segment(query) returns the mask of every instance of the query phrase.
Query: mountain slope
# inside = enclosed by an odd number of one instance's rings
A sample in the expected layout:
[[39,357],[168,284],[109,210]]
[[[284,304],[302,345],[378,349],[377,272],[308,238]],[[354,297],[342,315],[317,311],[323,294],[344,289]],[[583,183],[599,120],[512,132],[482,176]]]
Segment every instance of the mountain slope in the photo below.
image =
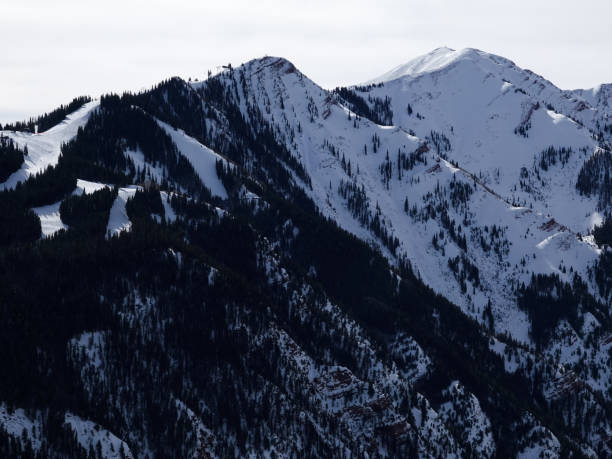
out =
[[[295,157],[301,162],[311,180],[306,190],[324,213],[364,240],[380,235],[384,246],[397,257],[407,256],[427,283],[480,319],[489,299],[493,299],[498,329],[526,342],[528,328],[516,307],[514,287],[530,280],[531,273],[560,274],[567,282],[572,280],[558,267],[564,264],[585,275],[587,269],[598,257],[598,249],[563,230],[555,238],[564,240],[564,254],[552,249],[546,242],[556,226],[546,224],[556,217],[558,227],[585,233],[600,219],[595,199],[582,197],[575,189],[565,186],[567,180],[575,181],[581,162],[598,148],[588,132],[564,116],[540,109],[533,117],[535,135],[528,138],[513,133],[506,120],[516,118],[519,123],[528,99],[524,94],[512,92],[505,101],[490,105],[509,91],[491,82],[480,88],[480,77],[472,75],[474,66],[481,71],[480,54],[471,49],[434,68],[434,73],[452,68],[453,92],[443,92],[433,101],[413,105],[427,115],[406,116],[407,123],[390,127],[380,126],[352,114],[333,96],[309,80],[285,60],[270,57],[248,63],[231,74],[222,74],[219,79],[234,79],[236,103],[247,118],[249,104],[257,107]],[[562,148],[572,149],[571,160],[557,171],[555,177],[546,177],[526,191],[518,190],[523,166],[535,176],[534,165],[539,167],[539,155],[552,145],[555,152]],[[485,266],[495,280],[481,276],[478,282],[481,292],[462,293],[448,266],[448,261],[466,252],[472,266]],[[418,87],[406,95],[404,89],[405,81],[367,89],[368,93],[389,96],[393,109],[414,94],[426,94],[432,73],[419,70]],[[432,233],[450,232],[451,246],[441,249],[431,244]],[[458,196],[450,189],[459,177],[459,188],[468,195]],[[453,225],[461,222],[467,234],[456,236]],[[445,206],[441,221],[429,209]],[[494,225],[503,233],[489,237],[487,228]],[[457,85],[457,73],[464,74],[465,88]],[[460,120],[456,128],[448,126],[447,119]],[[481,134],[482,126],[495,119],[489,130]],[[494,246],[497,260],[490,260],[490,246]],[[450,160],[461,169],[443,161],[437,166],[442,157]],[[593,211],[584,215],[584,207]],[[520,263],[529,265],[518,270]],[[553,180],[561,186],[550,186]],[[458,249],[453,238],[460,241]]]
[[[601,288],[593,281],[592,270],[597,268],[602,251],[579,233],[588,233],[604,212],[595,196],[584,196],[576,185],[585,163],[605,151],[606,145],[595,140],[595,133],[567,116],[553,110],[549,99],[564,107],[564,94],[545,80],[503,59],[474,50],[467,50],[430,69],[419,67],[415,78],[411,75],[380,85],[354,88],[356,93],[369,101],[372,113],[378,108],[404,113],[394,127],[377,126],[346,110],[338,100],[309,80],[285,60],[267,57],[216,77],[228,84],[244,116],[249,116],[249,105],[256,106],[312,178],[306,190],[324,213],[363,239],[376,241],[394,259],[409,260],[428,285],[462,307],[463,311],[496,331],[529,344],[546,345],[546,336],[570,333],[580,342],[580,352],[592,352],[587,367],[598,369],[596,374],[579,370],[592,389],[610,387],[608,346],[599,347],[597,337],[609,331],[609,298],[600,297]],[[568,313],[559,305],[546,324],[536,319],[541,312],[524,298],[524,285],[534,285],[534,273],[568,285],[585,283],[589,299],[571,298]],[[570,359],[556,357],[554,344],[542,350],[565,371],[576,366]],[[595,328],[585,333],[580,323],[595,313]],[[513,80],[522,85],[511,89]]]
[[49,166],[57,164],[61,151],[61,145],[70,140],[76,135],[78,128],[83,126],[87,121],[90,114],[99,105],[95,100],[86,104],[78,110],[70,114],[64,121],[48,130],[39,134],[34,134],[29,132],[11,131],[0,131],[0,135],[5,136],[13,140],[17,146],[23,149],[27,147],[28,154],[21,168],[10,176],[4,183],[0,184],[0,189],[13,189],[17,183],[45,170]]

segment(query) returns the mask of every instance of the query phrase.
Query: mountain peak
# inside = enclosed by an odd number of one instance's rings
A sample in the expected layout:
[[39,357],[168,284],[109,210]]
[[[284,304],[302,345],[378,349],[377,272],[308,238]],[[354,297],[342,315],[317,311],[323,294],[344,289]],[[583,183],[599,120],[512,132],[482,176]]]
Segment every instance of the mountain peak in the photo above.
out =
[[465,48],[458,51],[448,47],[439,47],[430,52],[411,60],[406,63],[396,67],[380,76],[369,81],[366,84],[378,83],[390,81],[405,77],[415,78],[425,74],[437,72],[447,68],[459,62],[469,61],[477,64],[486,63],[486,65],[494,64],[507,66],[514,65],[513,61],[473,48]]
[[292,73],[297,72],[295,65],[286,58],[274,56],[267,56],[266,56],[250,60],[241,66],[253,73],[258,72],[266,68],[270,68],[282,73]]

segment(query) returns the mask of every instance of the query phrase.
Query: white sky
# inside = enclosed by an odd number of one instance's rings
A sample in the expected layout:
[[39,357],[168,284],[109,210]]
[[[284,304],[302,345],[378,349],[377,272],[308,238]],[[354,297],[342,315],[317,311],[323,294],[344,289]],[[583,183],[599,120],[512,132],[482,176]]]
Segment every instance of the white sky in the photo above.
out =
[[358,83],[372,78],[410,59],[440,46],[455,48],[473,47],[504,56],[544,76],[562,88],[591,87],[604,82],[612,82],[612,0],[519,0],[502,2],[495,0],[372,0],[335,1],[253,0],[249,1],[165,0],[0,0],[0,122],[13,121],[44,112],[83,94],[95,96],[111,91],[136,90],[150,86],[170,76],[201,78],[219,65],[230,62],[234,65],[268,54],[286,57],[314,81],[326,87]]

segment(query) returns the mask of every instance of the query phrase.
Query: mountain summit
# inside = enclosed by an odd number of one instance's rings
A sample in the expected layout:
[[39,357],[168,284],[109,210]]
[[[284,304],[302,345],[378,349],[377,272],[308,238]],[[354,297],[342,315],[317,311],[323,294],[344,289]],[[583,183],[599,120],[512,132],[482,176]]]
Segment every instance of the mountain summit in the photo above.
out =
[[373,84],[382,83],[398,79],[406,76],[414,78],[424,74],[437,72],[445,69],[462,62],[469,62],[474,65],[485,66],[495,65],[508,67],[515,66],[513,62],[501,57],[471,48],[467,48],[457,51],[447,47],[440,47],[426,54],[411,60],[404,64],[399,66],[380,76],[369,81],[364,84]]

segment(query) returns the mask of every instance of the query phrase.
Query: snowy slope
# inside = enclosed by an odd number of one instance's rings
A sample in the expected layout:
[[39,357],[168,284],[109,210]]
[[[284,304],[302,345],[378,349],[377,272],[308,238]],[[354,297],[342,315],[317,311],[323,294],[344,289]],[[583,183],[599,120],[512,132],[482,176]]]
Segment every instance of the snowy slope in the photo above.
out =
[[247,104],[258,105],[266,117],[277,129],[276,134],[303,165],[313,182],[312,192],[315,202],[322,204],[322,210],[339,221],[350,231],[366,239],[370,236],[353,218],[338,198],[337,188],[341,180],[346,180],[350,178],[342,166],[342,157],[351,161],[352,174],[360,173],[370,192],[379,193],[375,198],[385,199],[386,192],[380,186],[376,171],[380,158],[375,155],[361,155],[366,144],[371,151],[371,138],[375,134],[381,138],[382,144],[380,150],[388,149],[395,152],[399,149],[409,152],[419,147],[419,139],[397,128],[391,129],[377,125],[365,119],[356,121],[353,113],[349,121],[349,111],[338,103],[329,93],[305,77],[289,62],[281,58],[268,57],[250,62],[234,72],[243,72],[248,81],[247,87],[253,89],[245,95],[239,86],[240,104],[244,115],[248,117]]
[[[391,98],[394,124],[415,132],[421,137],[426,138],[432,130],[443,134],[450,140],[451,148],[447,156],[464,168],[486,179],[507,200],[532,203],[535,209],[557,215],[557,219],[574,230],[584,232],[589,230],[590,218],[595,209],[595,200],[582,199],[573,187],[566,186],[568,181],[575,183],[580,167],[586,158],[594,153],[596,145],[589,131],[565,115],[546,108],[546,104],[557,107],[564,99],[562,91],[542,78],[515,66],[512,62],[498,56],[471,49],[456,51],[444,48],[437,50],[375,80],[384,83],[383,87],[372,88],[368,95]],[[539,154],[550,146],[572,148],[572,153],[568,163],[554,171],[556,175],[545,173],[544,184],[535,184],[531,193],[517,188],[522,166],[531,172]],[[513,129],[525,125],[528,137],[514,134]],[[413,111],[409,114],[407,108],[409,104]]]
[[110,186],[106,184],[79,179],[77,179],[77,186],[73,193],[73,194],[77,195],[90,194]]
[[[605,98],[588,101],[585,94],[564,92],[545,79],[501,57],[471,49],[458,51],[442,48],[402,66],[375,80],[376,84],[351,88],[375,113],[386,108],[392,113],[392,125],[380,126],[350,111],[351,102],[316,85],[285,59],[272,57],[257,59],[214,77],[226,87],[226,97],[233,97],[247,121],[256,108],[274,130],[274,135],[303,166],[311,182],[307,184],[295,177],[324,214],[355,235],[380,247],[393,263],[405,257],[422,280],[492,332],[492,349],[502,354],[507,372],[528,371],[535,361],[559,370],[547,373],[546,380],[552,394],[562,393],[570,373],[587,389],[580,395],[592,409],[601,409],[588,390],[607,391],[612,385],[607,347],[597,346],[603,328],[595,319],[588,330],[560,329],[554,332],[550,344],[537,355],[527,314],[518,307],[517,292],[521,285],[529,285],[534,274],[555,275],[571,285],[577,275],[595,298],[602,300],[589,272],[602,252],[587,235],[603,219],[597,198],[582,196],[575,187],[582,164],[605,147],[597,137],[598,126],[607,120]],[[556,439],[543,440],[549,433],[530,422],[534,440],[526,443],[524,453],[558,454]],[[474,420],[466,419],[466,439],[486,431],[484,422],[476,432],[469,429]],[[602,444],[606,425],[588,439],[589,444]],[[483,455],[490,454],[494,446],[481,451]],[[579,315],[589,316],[578,304]],[[207,82],[192,84],[197,89]]]
[[136,192],[140,187],[136,185],[129,185],[131,186],[119,188],[117,196],[111,208],[106,231],[109,237],[116,235],[123,231],[129,231],[131,228],[131,222],[127,214],[126,208],[126,204],[129,199],[134,196]]
[[601,113],[601,118],[608,122],[612,121],[612,84],[602,84],[593,88],[587,89],[580,89],[569,91],[565,91],[566,96],[571,100],[585,101],[586,105],[579,105],[579,109],[587,105],[596,109]]
[[22,149],[27,146],[28,153],[21,168],[10,176],[5,183],[0,184],[0,189],[13,189],[17,183],[25,180],[31,175],[44,171],[47,167],[57,164],[60,154],[61,145],[69,141],[77,134],[78,128],[84,125],[87,121],[91,112],[98,107],[99,102],[93,101],[86,104],[81,108],[67,116],[65,120],[59,124],[42,133],[34,134],[25,132],[5,131],[0,131],[1,134],[10,138]]
[[[92,447],[94,451],[99,442],[103,458],[134,458],[127,444],[110,432],[92,421],[85,420],[69,412],[65,412],[65,423],[73,430],[80,445],[88,452]],[[18,441],[26,440],[30,442],[34,451],[39,451],[45,437],[45,429],[40,418],[41,413],[37,412],[33,417],[20,408],[9,411],[5,404],[0,404],[0,430],[4,431]]]
[[[541,76],[527,69],[523,69],[507,58],[471,48],[456,50],[446,47],[442,47],[414,59],[362,84],[364,85],[387,83],[400,79],[406,83],[411,80],[415,80],[425,75],[426,79],[441,80],[457,77],[459,89],[465,81],[456,75],[459,67],[472,67],[473,76],[478,77],[472,84],[483,83],[490,79],[495,80],[501,79],[506,84],[505,89],[512,89],[542,101],[545,105],[550,104],[554,106],[555,110],[566,115],[592,129],[599,120],[612,118],[612,108],[610,104],[612,97],[612,85],[603,84],[591,89],[562,90]],[[437,91],[424,92],[420,95],[430,98],[438,96]]]
[[93,421],[85,420],[74,414],[66,412],[65,417],[65,422],[74,432],[80,445],[88,451],[91,449],[95,450],[97,443],[101,445],[102,456],[106,458],[124,458],[131,459],[133,456],[127,444],[116,436]]
[[160,166],[156,166],[146,161],[143,153],[139,149],[135,150],[129,150],[129,149],[124,152],[124,155],[132,161],[137,171],[140,170],[146,171],[146,179],[153,180],[161,184],[165,176],[167,176],[167,172],[164,167]]
[[54,234],[61,229],[66,229],[69,227],[61,221],[59,209],[62,201],[59,201],[53,204],[32,209],[40,219],[42,236],[44,237],[48,237]]
[[[530,283],[533,274],[554,274],[570,285],[578,274],[596,298],[600,296],[588,272],[601,254],[591,237],[584,237],[603,216],[596,199],[579,195],[575,183],[583,163],[601,148],[591,129],[602,116],[601,108],[589,105],[578,111],[575,104],[588,103],[576,95],[570,96],[543,78],[515,66],[512,61],[475,50],[454,51],[441,48],[378,79],[383,84],[352,88],[373,110],[387,99],[394,116],[392,126],[381,126],[348,110],[349,102],[315,84],[285,59],[272,57],[257,59],[217,76],[248,121],[255,106],[274,131],[275,136],[303,166],[310,180],[310,185],[293,176],[324,214],[353,234],[379,247],[394,264],[404,257],[427,285],[460,307],[464,313],[484,325],[493,335],[491,348],[502,355],[507,372],[526,371],[537,361],[546,362],[563,373],[575,368],[584,387],[605,392],[612,384],[607,347],[598,346],[601,323],[586,331],[573,331],[571,347],[560,339],[568,330],[557,331],[549,347],[536,354],[528,315],[517,306],[517,288]],[[465,438],[487,437],[485,420],[473,431],[473,418],[463,420]],[[554,371],[546,376],[552,392],[558,391],[563,378]],[[535,449],[554,455],[558,444],[548,440]],[[580,370],[573,356],[582,355],[587,368],[598,368],[593,372]],[[431,416],[445,415],[453,426],[458,422],[450,409]],[[599,405],[586,391],[581,395],[594,410]],[[489,456],[496,446],[487,441],[480,454]],[[601,444],[606,434],[593,434],[590,444]],[[524,453],[528,454],[541,436],[539,429]],[[192,83],[196,90],[208,83]],[[476,413],[478,405],[468,403]]]
[[447,47],[440,47],[427,54],[418,57],[411,60],[406,63],[401,65],[378,77],[368,81],[364,84],[374,84],[383,83],[401,78],[405,76],[415,77],[422,74],[434,72],[450,66],[461,59],[468,54],[471,50],[463,50],[458,52]]
[[214,196],[218,196],[224,199],[228,197],[227,192],[217,174],[216,169],[216,161],[222,161],[227,164],[229,162],[209,148],[203,145],[195,139],[189,136],[179,129],[176,130],[164,122],[157,120],[158,124],[163,128],[172,139],[181,154],[186,157],[193,167],[205,186],[209,188]]
[[[371,218],[377,214],[387,232],[400,241],[396,256],[407,256],[427,284],[463,308],[465,312],[481,322],[488,299],[492,299],[496,330],[529,343],[527,318],[516,306],[514,287],[529,280],[532,272],[563,274],[561,266],[583,273],[597,258],[599,249],[577,238],[576,232],[588,232],[598,217],[595,200],[581,197],[572,185],[583,160],[598,148],[587,130],[565,116],[545,108],[533,109],[536,102],[521,91],[514,91],[511,79],[521,82],[532,74],[519,69],[511,61],[474,50],[454,51],[442,48],[397,69],[378,81],[396,78],[361,95],[390,96],[395,126],[379,126],[348,111],[335,96],[317,86],[285,59],[270,57],[255,60],[218,77],[227,81],[245,79],[247,85],[237,85],[238,101],[246,118],[248,105],[256,105],[276,130],[276,134],[303,165],[312,180],[312,188],[307,190],[324,213],[361,238],[377,240],[348,207],[348,199],[339,194],[341,185],[352,184],[364,193]],[[551,146],[572,148],[568,164],[552,166],[540,175],[543,180],[533,183],[529,192],[518,188],[523,166],[535,177],[534,166],[543,150]],[[463,250],[447,235],[437,248],[432,245],[432,234],[448,232],[438,214],[433,218],[427,209],[446,205],[449,218],[463,228],[466,245]],[[480,267],[480,282],[462,285],[449,269],[449,261],[465,254],[473,266]],[[471,190],[468,201],[448,206],[453,185],[458,182]],[[397,156],[415,154],[420,147],[419,159],[408,169],[397,170]],[[513,130],[528,114],[532,126],[527,137],[515,134]],[[448,138],[449,147],[436,148],[432,130]],[[488,230],[493,224],[502,231],[492,237]],[[406,199],[414,215],[404,212]],[[440,155],[458,164],[458,168],[441,159]],[[407,113],[408,102],[413,106],[413,115]],[[489,248],[483,249],[482,239],[486,237]],[[380,171],[387,166],[390,178]]]
[[37,417],[32,418],[21,408],[9,410],[4,403],[0,403],[0,429],[4,431],[8,434],[16,438],[25,438],[31,442],[32,448],[36,451],[40,448],[42,441],[42,424]]
[[[47,237],[51,236],[61,229],[68,229],[68,226],[61,221],[60,212],[60,206],[62,201],[58,201],[58,202],[48,205],[35,208],[32,209],[38,216],[41,222],[42,237]],[[77,179],[77,186],[73,192],[74,195],[89,194],[108,186],[104,184]]]
[[[373,81],[382,85],[357,89],[357,93],[366,98],[390,98],[394,124],[423,138],[429,138],[435,148],[434,136],[443,139],[435,152],[457,165],[467,177],[475,178],[492,193],[475,192],[462,213],[470,216],[471,226],[501,226],[509,246],[506,255],[492,264],[489,256],[478,256],[478,248],[467,246],[474,265],[489,268],[480,270],[492,274],[488,291],[496,304],[502,304],[496,314],[507,315],[513,308],[508,286],[528,281],[531,273],[558,274],[568,282],[571,278],[569,272],[578,272],[586,280],[586,272],[599,255],[599,249],[577,237],[577,233],[587,234],[601,219],[596,198],[581,196],[575,186],[580,169],[585,160],[597,152],[599,147],[588,127],[603,115],[597,105],[575,107],[566,94],[540,76],[519,68],[507,59],[473,49],[457,51],[441,48],[397,68]],[[568,152],[564,160],[542,166],[543,152],[551,148]],[[499,331],[509,331],[517,338],[525,341],[525,334],[517,331],[510,321],[502,322]],[[433,287],[460,303],[456,296],[431,280],[434,272],[424,278]],[[418,203],[434,187],[430,184],[409,201]],[[478,298],[475,302],[476,311],[480,312]],[[581,118],[584,124],[574,121]]]
[[174,222],[177,218],[176,214],[170,203],[171,196],[168,192],[160,191],[160,196],[164,210],[165,219],[169,222]]
[[479,457],[495,457],[495,444],[492,433],[491,427],[491,423],[481,408],[479,401],[473,394],[467,393],[464,387],[457,381],[453,381],[447,390],[444,391],[443,395],[446,401],[440,406],[439,411],[448,424],[455,425],[460,433],[460,438],[467,443],[476,446],[474,453]]
[[[126,205],[128,200],[134,197],[137,190],[142,190],[142,187],[138,185],[130,185],[128,186],[119,188],[117,196],[110,210],[109,219],[106,230],[108,238],[117,235],[123,231],[130,231],[132,224],[127,214]],[[170,203],[170,195],[164,191],[160,191],[160,196],[162,204],[164,208],[165,220],[169,222],[175,221],[177,217]],[[154,215],[155,218],[160,216]]]

